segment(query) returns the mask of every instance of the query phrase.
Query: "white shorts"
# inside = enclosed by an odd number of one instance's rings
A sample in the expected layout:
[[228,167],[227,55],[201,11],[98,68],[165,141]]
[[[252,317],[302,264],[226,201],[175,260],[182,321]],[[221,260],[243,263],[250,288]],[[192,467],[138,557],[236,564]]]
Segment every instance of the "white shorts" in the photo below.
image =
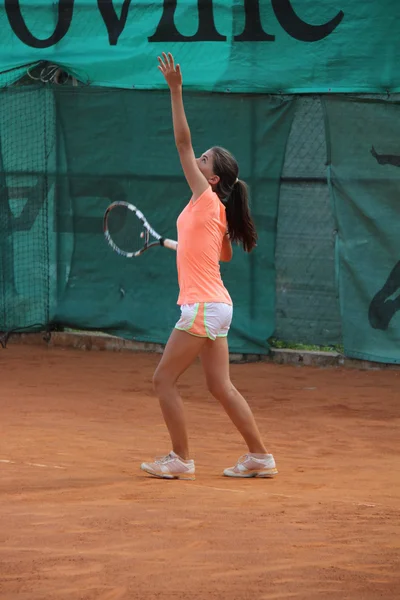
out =
[[232,320],[233,306],[223,303],[197,303],[195,304],[186,304],[181,306],[181,317],[175,327],[176,329],[184,331],[196,336],[208,338],[214,340],[218,337],[227,337]]

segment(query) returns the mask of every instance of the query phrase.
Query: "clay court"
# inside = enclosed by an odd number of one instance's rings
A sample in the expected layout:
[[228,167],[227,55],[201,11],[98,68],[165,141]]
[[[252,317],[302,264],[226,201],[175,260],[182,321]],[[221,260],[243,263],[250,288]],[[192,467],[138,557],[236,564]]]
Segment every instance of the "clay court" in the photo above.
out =
[[306,600],[372,600],[400,597],[400,370],[365,371],[281,366],[265,363],[232,365],[232,379],[249,400],[269,447],[276,457],[279,474],[274,480],[236,480],[220,476],[223,468],[233,465],[246,448],[221,409],[206,393],[199,364],[193,367],[182,379],[181,392],[187,404],[193,456],[196,460],[196,482],[165,481],[150,478],[139,469],[140,462],[169,452],[170,446],[157,403],[152,394],[151,375],[160,357],[155,354],[95,352],[12,344],[0,352],[2,380],[1,391],[0,600],[98,600],[165,599],[262,600],[285,599]]

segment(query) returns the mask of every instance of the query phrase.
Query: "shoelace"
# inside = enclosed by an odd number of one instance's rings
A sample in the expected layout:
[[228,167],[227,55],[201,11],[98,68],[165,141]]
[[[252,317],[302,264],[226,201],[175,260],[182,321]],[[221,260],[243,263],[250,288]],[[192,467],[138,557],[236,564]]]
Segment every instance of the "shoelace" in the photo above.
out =
[[243,463],[247,461],[248,460],[258,462],[263,462],[267,459],[262,459],[252,456],[251,456],[248,454],[241,456],[238,461],[238,463]]
[[250,458],[252,458],[247,454],[242,456],[238,459],[238,463],[243,463]]
[[175,459],[169,454],[167,455],[162,457],[156,457],[154,462],[157,464],[163,464],[168,462]]

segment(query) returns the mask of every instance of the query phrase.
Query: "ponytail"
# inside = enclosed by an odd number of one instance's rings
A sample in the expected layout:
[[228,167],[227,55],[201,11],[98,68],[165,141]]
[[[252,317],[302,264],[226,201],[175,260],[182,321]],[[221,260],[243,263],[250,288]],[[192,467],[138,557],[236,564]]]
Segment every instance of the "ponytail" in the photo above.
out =
[[256,246],[257,234],[253,220],[250,213],[248,197],[248,189],[246,183],[240,180],[236,180],[231,191],[226,200],[226,215],[227,219],[229,236],[232,242],[241,243],[245,251],[250,252]]
[[228,226],[228,231],[231,241],[241,243],[246,252],[250,252],[256,245],[257,235],[254,223],[250,214],[247,185],[242,181],[238,179],[239,168],[236,160],[230,152],[223,148],[215,145],[211,150],[213,161],[213,169],[215,174],[219,179],[213,189],[226,207],[226,214]]

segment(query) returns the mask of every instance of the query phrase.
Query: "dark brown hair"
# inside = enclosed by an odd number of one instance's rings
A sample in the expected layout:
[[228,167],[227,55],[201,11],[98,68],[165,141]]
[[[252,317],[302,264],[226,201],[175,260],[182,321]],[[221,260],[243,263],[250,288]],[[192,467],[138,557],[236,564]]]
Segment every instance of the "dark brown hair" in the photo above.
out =
[[212,148],[213,167],[214,173],[220,178],[218,183],[214,187],[214,191],[225,205],[228,226],[228,230],[231,241],[241,243],[246,252],[250,252],[256,246],[257,236],[255,226],[250,213],[248,189],[246,183],[238,179],[238,174],[239,170],[237,160],[225,149],[217,146]]

